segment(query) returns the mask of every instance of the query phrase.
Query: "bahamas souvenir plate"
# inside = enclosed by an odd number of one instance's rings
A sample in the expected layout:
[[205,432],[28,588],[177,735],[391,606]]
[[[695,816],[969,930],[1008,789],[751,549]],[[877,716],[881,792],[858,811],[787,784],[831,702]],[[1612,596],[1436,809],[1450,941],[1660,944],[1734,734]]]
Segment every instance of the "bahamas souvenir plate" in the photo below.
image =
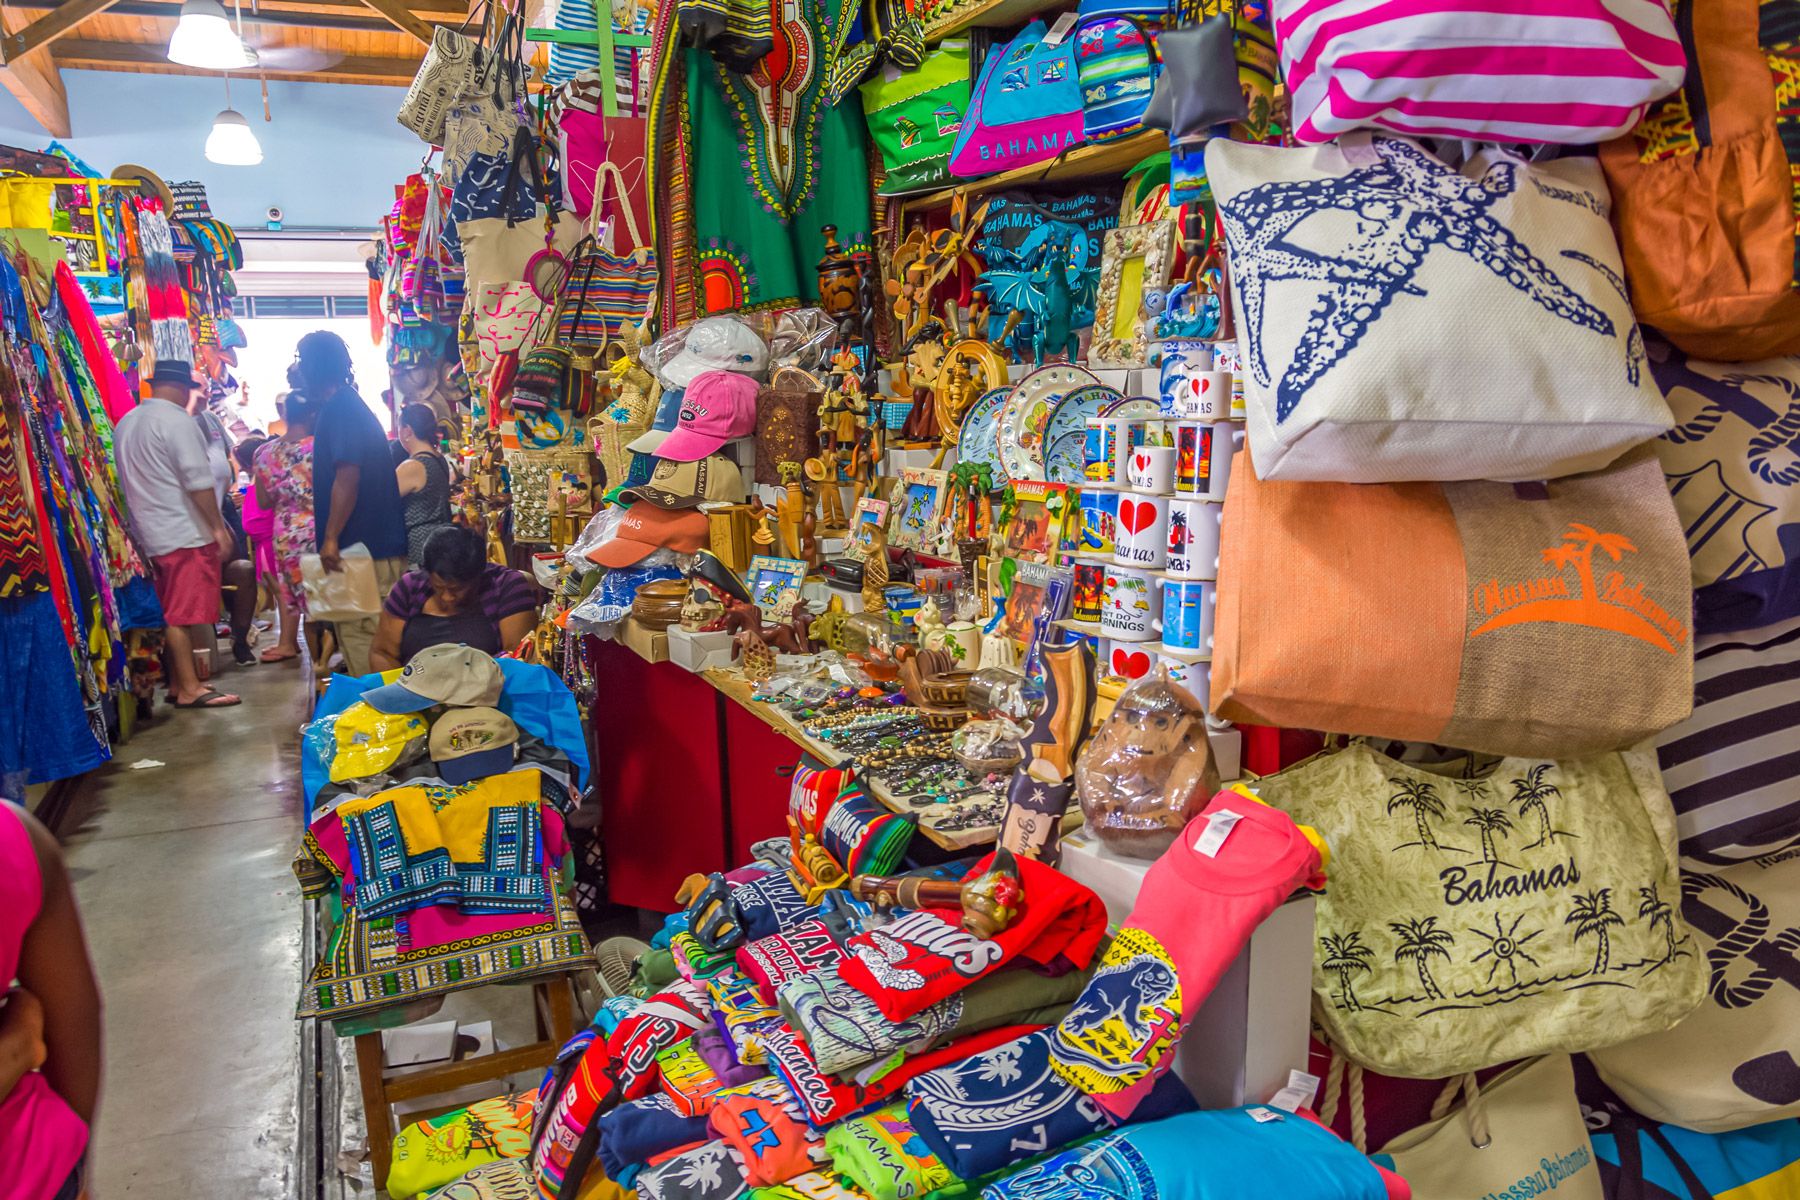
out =
[[998,419],[1012,389],[1001,387],[987,392],[977,399],[963,419],[959,430],[958,445],[958,463],[986,464],[994,471],[997,483],[1003,468],[998,449]]
[[1111,402],[1096,415],[1104,417],[1113,417],[1131,419],[1152,419],[1166,416],[1161,412],[1160,403],[1156,398],[1146,397],[1121,398]]
[[1079,388],[1098,385],[1098,378],[1082,367],[1065,364],[1052,364],[1037,369],[1016,384],[1001,411],[999,422],[999,450],[1001,465],[1011,481],[1041,481],[1046,479],[1044,457],[1046,427],[1055,409],[1067,394]]
[[1079,485],[1085,481],[1084,451],[1086,436],[1086,420],[1099,415],[1103,408],[1124,397],[1117,389],[1098,384],[1077,388],[1067,393],[1051,414],[1044,435],[1044,462],[1046,477],[1051,482]]

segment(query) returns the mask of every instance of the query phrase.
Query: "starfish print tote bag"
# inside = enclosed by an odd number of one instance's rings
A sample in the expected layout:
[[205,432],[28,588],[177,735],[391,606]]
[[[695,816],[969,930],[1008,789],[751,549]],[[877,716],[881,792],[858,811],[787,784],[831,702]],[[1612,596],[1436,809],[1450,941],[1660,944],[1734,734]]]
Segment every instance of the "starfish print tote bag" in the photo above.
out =
[[1317,909],[1313,1007],[1315,1020],[1352,1062],[1388,1075],[1440,1079],[1535,1055],[1590,1050],[1670,1028],[1701,1004],[1705,974],[1699,944],[1682,916],[1674,815],[1651,754],[1641,749],[1563,760],[1472,756],[1429,766],[1401,762],[1361,742],[1307,760],[1255,784],[1259,797],[1321,833],[1331,849],[1330,884]]
[[1529,164],[1490,146],[1455,169],[1415,142],[1388,136],[1351,135],[1336,145],[1294,149],[1212,140],[1205,162],[1226,237],[1245,379],[1249,447],[1261,478],[1353,482],[1547,479],[1602,468],[1626,449],[1669,428],[1673,420],[1645,360],[1645,346],[1628,301],[1603,176],[1591,159]]

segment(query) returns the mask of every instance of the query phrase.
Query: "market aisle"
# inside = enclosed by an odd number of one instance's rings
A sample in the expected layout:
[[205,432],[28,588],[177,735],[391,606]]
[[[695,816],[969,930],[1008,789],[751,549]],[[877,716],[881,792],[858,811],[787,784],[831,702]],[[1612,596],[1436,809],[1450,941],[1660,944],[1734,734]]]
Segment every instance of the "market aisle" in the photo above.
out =
[[[290,1199],[296,1191],[299,1097],[298,1027],[292,1016],[300,969],[301,906],[289,863],[299,831],[299,788],[293,773],[305,697],[302,674],[292,666],[230,671],[219,686],[244,696],[244,704],[228,711],[181,713],[159,706],[158,717],[122,748],[65,847],[105,998],[107,1071],[95,1147],[97,1196],[197,1200]],[[160,759],[162,767],[133,771],[130,763]]]

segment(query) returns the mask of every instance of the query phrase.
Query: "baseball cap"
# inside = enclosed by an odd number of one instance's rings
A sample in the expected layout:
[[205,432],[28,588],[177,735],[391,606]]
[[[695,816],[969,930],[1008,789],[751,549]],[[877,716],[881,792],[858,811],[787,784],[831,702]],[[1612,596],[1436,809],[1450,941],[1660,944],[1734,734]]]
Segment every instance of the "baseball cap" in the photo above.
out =
[[393,682],[366,692],[360,699],[384,713],[414,713],[441,704],[457,707],[491,706],[498,702],[504,686],[504,677],[498,664],[492,656],[468,645],[447,644],[428,647],[418,652]]
[[339,783],[388,773],[396,767],[419,757],[424,747],[427,730],[426,722],[416,715],[384,713],[363,702],[355,702],[338,714],[332,722],[328,774],[331,782]]
[[683,397],[677,426],[656,451],[658,458],[679,461],[695,461],[714,454],[729,440],[755,433],[757,382],[753,377],[732,371],[714,370],[700,375],[688,386]]
[[654,455],[667,437],[676,427],[685,388],[666,388],[661,394],[651,429],[628,444],[626,448],[635,453]]
[[719,502],[741,504],[747,499],[742,473],[735,463],[721,455],[712,455],[694,462],[660,461],[647,483],[622,489],[620,493],[621,502],[642,501],[664,509],[690,509],[704,503]]
[[512,768],[519,732],[516,723],[493,707],[478,706],[452,710],[439,717],[430,729],[429,744],[430,756],[441,778],[454,785],[462,785],[487,776],[504,773]]
[[597,565],[614,568],[634,565],[656,550],[666,548],[691,555],[707,543],[709,526],[705,515],[690,509],[664,509],[648,503],[640,502],[631,506],[615,527],[612,536],[588,551],[588,558]]
[[688,387],[703,373],[711,371],[730,371],[761,375],[767,368],[769,353],[766,342],[738,317],[721,316],[702,319],[691,327],[685,339],[682,350],[659,368],[658,373],[666,386]]

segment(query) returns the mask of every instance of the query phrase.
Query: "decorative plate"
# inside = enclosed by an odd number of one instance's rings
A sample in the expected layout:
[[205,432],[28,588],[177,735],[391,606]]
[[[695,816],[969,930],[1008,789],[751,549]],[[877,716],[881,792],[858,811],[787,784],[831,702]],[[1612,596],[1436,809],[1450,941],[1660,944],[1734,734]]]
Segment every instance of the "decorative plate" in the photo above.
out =
[[1082,367],[1066,364],[1051,364],[1035,370],[1015,385],[1000,414],[998,431],[1000,460],[1009,480],[1045,480],[1044,439],[1046,427],[1054,410],[1067,394],[1075,389],[1099,384],[1097,377]]
[[1159,400],[1154,398],[1142,397],[1122,398],[1110,403],[1096,415],[1106,417],[1113,417],[1131,419],[1152,419],[1165,416],[1161,411]]
[[1010,388],[1001,387],[992,390],[979,397],[965,416],[959,429],[958,444],[958,463],[987,464],[994,472],[997,485],[1004,469],[998,451],[998,422],[1001,411],[1011,392]]
[[1085,478],[1086,419],[1096,416],[1113,401],[1124,399],[1120,392],[1106,384],[1075,388],[1067,393],[1051,414],[1044,435],[1045,450],[1044,457],[1046,477],[1051,482],[1080,485]]

